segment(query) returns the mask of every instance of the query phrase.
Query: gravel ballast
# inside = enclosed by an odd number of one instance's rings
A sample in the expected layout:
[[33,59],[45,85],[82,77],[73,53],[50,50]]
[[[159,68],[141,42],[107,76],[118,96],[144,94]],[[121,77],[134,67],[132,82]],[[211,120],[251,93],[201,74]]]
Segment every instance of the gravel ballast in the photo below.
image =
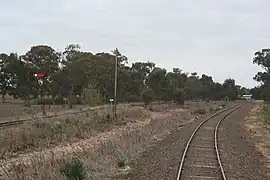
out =
[[[224,168],[228,175],[227,180],[232,178],[241,180],[242,179],[262,180],[267,179],[266,174],[266,170],[263,164],[263,158],[255,149],[248,135],[241,127],[241,123],[244,123],[244,119],[248,112],[252,108],[252,104],[247,104],[238,111],[227,117],[221,124],[219,132],[219,146],[222,151],[221,153],[221,158],[224,163]],[[148,180],[171,180],[176,179],[177,172],[180,160],[187,141],[192,132],[202,120],[198,120],[181,128],[167,136],[164,140],[158,142],[146,151],[131,165],[132,171],[128,176],[119,178],[121,179]]]

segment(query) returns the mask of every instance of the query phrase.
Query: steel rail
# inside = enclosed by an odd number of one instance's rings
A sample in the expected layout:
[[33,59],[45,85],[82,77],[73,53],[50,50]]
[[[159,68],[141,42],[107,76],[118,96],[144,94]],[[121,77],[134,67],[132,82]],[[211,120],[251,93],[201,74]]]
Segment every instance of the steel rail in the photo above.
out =
[[225,115],[225,116],[220,119],[216,126],[215,131],[215,147],[218,163],[222,174],[223,180],[227,180],[224,170],[221,160],[218,147],[218,129],[221,122],[234,112],[236,111],[244,105],[241,105],[239,106],[229,113]]
[[[222,118],[224,119],[233,112],[240,108],[242,105],[238,106],[240,105],[237,104],[233,106],[220,111],[214,114],[207,118],[199,124],[193,132],[188,141],[186,145],[182,156],[181,161],[179,166],[177,175],[176,180],[180,180],[182,174],[184,162],[185,162],[186,155],[192,140],[193,140],[194,137],[197,132],[206,122],[215,117],[223,113],[224,112],[228,111],[232,109],[234,109],[235,110],[231,111]],[[235,108],[236,107],[238,108]]]

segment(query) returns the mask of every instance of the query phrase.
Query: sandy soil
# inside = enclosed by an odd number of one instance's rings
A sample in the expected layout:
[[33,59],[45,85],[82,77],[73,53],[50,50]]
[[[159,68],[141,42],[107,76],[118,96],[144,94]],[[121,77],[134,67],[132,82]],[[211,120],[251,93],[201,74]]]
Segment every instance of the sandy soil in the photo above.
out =
[[264,161],[265,166],[269,168],[268,173],[270,179],[270,125],[266,125],[261,118],[259,113],[260,113],[261,104],[257,104],[250,112],[248,116],[246,117],[244,126],[248,131],[252,138],[255,144],[257,150],[262,153],[265,158],[265,163]]

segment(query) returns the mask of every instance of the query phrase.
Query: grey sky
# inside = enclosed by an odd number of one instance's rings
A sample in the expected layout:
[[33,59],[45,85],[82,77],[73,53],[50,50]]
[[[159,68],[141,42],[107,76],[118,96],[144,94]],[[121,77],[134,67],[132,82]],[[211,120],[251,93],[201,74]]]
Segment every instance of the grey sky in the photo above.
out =
[[179,67],[185,71],[203,73],[213,76],[214,80],[222,82],[227,77],[235,78],[238,84],[251,87],[257,83],[251,79],[260,68],[252,64],[252,60],[254,52],[269,45],[270,16],[268,1],[263,0],[173,0],[90,0],[22,0],[1,1],[0,12],[0,23],[1,27],[0,40],[0,48],[2,52],[10,52],[15,51],[21,54],[27,51],[31,45],[42,44],[48,44],[61,51],[68,43],[80,43],[84,49],[94,52],[106,51],[107,52],[116,47],[129,58],[130,63],[137,60],[144,61],[153,61],[159,66],[170,70],[174,67]]

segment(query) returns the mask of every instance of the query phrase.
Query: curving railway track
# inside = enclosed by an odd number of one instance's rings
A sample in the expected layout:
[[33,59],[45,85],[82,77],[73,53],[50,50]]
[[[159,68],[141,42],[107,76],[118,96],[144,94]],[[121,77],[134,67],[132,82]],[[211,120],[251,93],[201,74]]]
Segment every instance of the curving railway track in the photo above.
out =
[[224,119],[235,111],[242,107],[242,105],[235,105],[235,106],[228,108],[213,115],[208,118],[198,125],[196,129],[193,132],[188,141],[184,150],[178,170],[176,180],[227,180],[226,174],[223,168],[222,162],[220,156],[220,151],[218,145],[218,131],[220,124]]

